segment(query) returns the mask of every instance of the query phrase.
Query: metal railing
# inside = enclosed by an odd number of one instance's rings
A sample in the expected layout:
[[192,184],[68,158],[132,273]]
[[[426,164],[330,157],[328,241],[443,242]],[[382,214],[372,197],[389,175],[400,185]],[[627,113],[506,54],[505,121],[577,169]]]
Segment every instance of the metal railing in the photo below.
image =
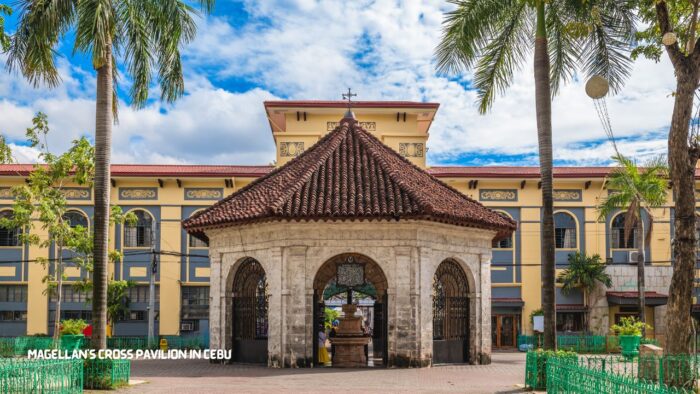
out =
[[565,357],[549,357],[546,363],[546,387],[548,393],[612,394],[641,393],[656,394],[693,393],[692,388],[698,376],[697,359],[694,355],[668,356],[657,356],[649,355],[638,358],[630,359],[618,356],[569,358]]
[[[618,337],[613,335],[606,336],[598,335],[557,335],[557,349],[573,351],[580,353],[592,353],[596,354],[607,353],[620,353],[619,341]],[[530,350],[538,349],[543,347],[543,339],[542,335],[517,335],[517,345],[519,349],[523,344],[527,345]],[[658,340],[647,338],[642,338],[642,344],[653,344],[658,345]]]
[[84,367],[83,380],[85,389],[112,389],[123,386],[128,385],[130,377],[130,360],[126,359],[93,359],[91,360],[84,360]]
[[0,393],[28,393],[56,393],[63,394],[83,392],[83,360],[76,359],[68,360],[39,360],[17,359],[0,359]]

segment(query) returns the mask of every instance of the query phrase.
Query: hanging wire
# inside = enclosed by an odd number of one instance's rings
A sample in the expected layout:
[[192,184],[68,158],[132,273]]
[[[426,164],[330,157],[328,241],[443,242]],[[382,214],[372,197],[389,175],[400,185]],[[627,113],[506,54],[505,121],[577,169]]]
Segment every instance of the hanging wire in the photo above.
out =
[[616,154],[619,155],[619,152],[614,135],[610,116],[608,110],[607,103],[604,97],[597,99],[593,99],[594,107],[603,127],[604,132],[611,143]]

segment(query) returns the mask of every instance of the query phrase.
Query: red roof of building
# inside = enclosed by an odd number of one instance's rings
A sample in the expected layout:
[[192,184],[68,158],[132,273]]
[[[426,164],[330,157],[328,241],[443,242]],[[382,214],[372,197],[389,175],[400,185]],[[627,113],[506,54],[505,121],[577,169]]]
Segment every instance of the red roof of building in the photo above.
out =
[[[607,291],[605,296],[610,296],[622,298],[630,298],[635,299],[639,297],[639,292],[635,291],[617,292],[619,291]],[[669,296],[653,291],[644,291],[645,298],[666,298]]]
[[[114,177],[260,177],[272,171],[272,166],[217,165],[156,165],[134,164],[113,164],[111,167],[111,175]],[[6,164],[0,166],[0,176],[26,176],[33,168],[33,164]]]
[[[541,178],[539,167],[497,166],[433,166],[427,170],[433,175],[440,177],[457,177],[480,178]],[[553,172],[555,178],[604,178],[612,169],[612,167],[554,167]]]
[[[298,107],[303,108],[343,108],[347,107],[347,101],[333,100],[280,100],[276,101],[265,101],[263,105],[267,108],[275,107],[280,108]],[[352,108],[405,108],[428,109],[437,109],[440,103],[430,103],[406,101],[352,101]]]
[[354,119],[343,119],[338,127],[301,155],[214,205],[183,222],[183,228],[201,237],[205,229],[255,222],[274,220],[390,220],[411,219],[428,220],[456,225],[495,230],[501,235],[507,235],[515,229],[516,223],[485,207],[427,173],[382,143],[374,136],[360,127]]

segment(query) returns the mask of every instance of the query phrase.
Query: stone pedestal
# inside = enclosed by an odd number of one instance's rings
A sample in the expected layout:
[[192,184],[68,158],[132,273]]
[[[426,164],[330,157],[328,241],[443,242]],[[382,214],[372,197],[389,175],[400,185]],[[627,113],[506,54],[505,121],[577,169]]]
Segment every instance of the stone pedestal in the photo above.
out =
[[333,366],[342,368],[361,367],[367,366],[367,359],[365,353],[365,346],[367,346],[370,340],[369,336],[365,336],[362,330],[362,317],[354,315],[357,309],[356,305],[346,304],[341,307],[345,315],[340,319],[336,337],[330,338],[331,343],[334,345]]

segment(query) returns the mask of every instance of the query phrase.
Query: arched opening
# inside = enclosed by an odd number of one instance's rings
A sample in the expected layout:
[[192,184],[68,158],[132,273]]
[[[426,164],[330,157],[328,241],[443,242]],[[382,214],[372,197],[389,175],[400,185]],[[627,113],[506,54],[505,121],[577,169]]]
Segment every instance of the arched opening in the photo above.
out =
[[148,248],[152,247],[154,230],[154,220],[150,213],[144,210],[139,209],[132,211],[136,218],[136,223],[126,223],[124,226],[124,248]]
[[461,363],[469,361],[469,284],[466,274],[456,261],[449,259],[443,261],[438,267],[434,276],[433,285],[433,363]]
[[267,363],[268,355],[268,306],[269,298],[265,271],[262,266],[256,259],[246,258],[240,265],[234,276],[232,292],[233,352],[233,361],[249,363]]
[[637,235],[638,227],[636,222],[631,231],[629,231],[629,234],[625,234],[625,217],[626,213],[622,212],[614,217],[611,222],[611,249],[637,249]]
[[[324,263],[319,269],[314,279],[313,314],[314,328],[313,344],[314,366],[323,365],[319,357],[319,348],[325,346],[331,360],[324,365],[341,365],[344,361],[337,358],[342,356],[342,351],[332,344],[338,336],[343,336],[345,325],[340,322],[344,319],[343,305],[350,303],[358,307],[355,315],[361,317],[360,326],[362,336],[367,337],[368,343],[360,350],[364,352],[363,362],[353,365],[373,367],[387,365],[388,361],[388,325],[387,310],[388,300],[387,291],[388,284],[385,274],[376,262],[364,255],[349,253],[335,256]],[[328,338],[328,342],[318,338],[320,331]]]
[[562,211],[554,213],[555,235],[555,245],[556,249],[574,250],[578,248],[577,227],[576,219],[570,214]]

